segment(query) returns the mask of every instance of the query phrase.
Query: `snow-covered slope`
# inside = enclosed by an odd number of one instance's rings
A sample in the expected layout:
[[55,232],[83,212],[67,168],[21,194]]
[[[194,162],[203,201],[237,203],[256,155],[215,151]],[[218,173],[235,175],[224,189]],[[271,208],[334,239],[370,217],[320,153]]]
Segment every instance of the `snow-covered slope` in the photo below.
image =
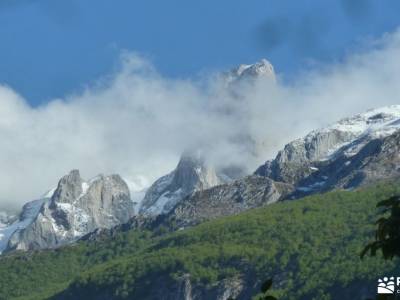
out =
[[[299,191],[313,192],[334,187],[343,187],[350,188],[370,181],[397,176],[397,160],[395,156],[391,160],[389,166],[389,151],[393,154],[398,150],[395,144],[400,127],[400,105],[395,105],[375,109],[344,119],[325,128],[313,131],[304,137],[287,144],[284,149],[280,151],[275,159],[267,162],[257,170],[256,174],[266,176],[275,180],[296,185]],[[373,165],[376,170],[371,170]]]
[[36,200],[32,201],[25,204],[18,220],[10,224],[0,224],[0,254],[7,248],[8,242],[14,233],[25,228],[30,225],[38,214],[42,205],[48,198],[43,198]]
[[364,113],[358,114],[352,117],[346,118],[323,129],[314,131],[305,137],[304,142],[305,143],[312,141],[318,136],[331,133],[336,131],[341,132],[349,137],[343,140],[343,143],[335,144],[327,148],[325,153],[320,153],[321,155],[320,159],[328,159],[344,146],[348,145],[345,153],[349,156],[355,155],[362,146],[369,140],[376,138],[382,138],[390,135],[400,129],[400,105],[392,105],[394,106],[389,106],[370,110]]

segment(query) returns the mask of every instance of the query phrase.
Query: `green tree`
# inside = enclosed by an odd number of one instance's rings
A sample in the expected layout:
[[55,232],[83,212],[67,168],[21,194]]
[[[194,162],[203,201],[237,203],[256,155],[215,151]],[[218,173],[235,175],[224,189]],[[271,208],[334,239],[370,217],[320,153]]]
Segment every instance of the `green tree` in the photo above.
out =
[[400,257],[400,196],[395,196],[380,202],[376,206],[381,209],[381,216],[376,223],[377,223],[377,227],[375,237],[375,241],[372,242],[365,247],[361,254],[361,257],[364,257],[368,252],[371,256],[375,256],[378,250],[381,250],[382,254],[385,259],[392,259],[395,257]]
[[263,294],[260,300],[276,300],[278,299],[270,295],[268,295],[268,293],[271,288],[273,283],[272,279],[268,279],[262,284],[261,289],[262,294]]
[[[376,222],[377,227],[375,235],[375,240],[365,247],[361,254],[361,258],[368,254],[371,256],[376,256],[378,250],[380,250],[385,260],[391,260],[396,257],[400,257],[400,196],[394,196],[386,200],[380,202],[376,205],[380,210],[381,217]],[[376,300],[383,300],[400,299],[399,295],[378,295]]]

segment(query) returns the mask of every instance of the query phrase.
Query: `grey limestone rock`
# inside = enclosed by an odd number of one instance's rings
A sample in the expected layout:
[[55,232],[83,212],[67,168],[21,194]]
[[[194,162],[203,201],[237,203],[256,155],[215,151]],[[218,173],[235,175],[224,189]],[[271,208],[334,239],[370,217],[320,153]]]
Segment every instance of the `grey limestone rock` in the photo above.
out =
[[400,176],[399,167],[399,149],[398,145],[400,137],[400,106],[390,106],[369,111],[340,121],[326,128],[314,131],[303,138],[294,141],[288,144],[278,154],[275,159],[268,161],[256,170],[255,174],[267,177],[275,180],[294,185],[298,191],[292,197],[298,197],[317,192],[321,192],[339,188],[349,189],[386,179],[396,178]]
[[147,191],[141,205],[140,213],[144,214],[155,215],[168,213],[175,205],[194,192],[207,189],[217,185],[222,184],[230,180],[226,175],[216,172],[215,168],[207,163],[204,158],[200,153],[193,153],[185,152],[182,156],[175,170],[157,180]]
[[[15,232],[8,242],[8,250],[18,249],[24,250],[48,248],[52,248],[72,242],[89,233],[99,228],[111,228],[120,224],[128,222],[134,214],[133,202],[131,201],[128,187],[119,175],[105,176],[101,175],[87,182],[80,177],[79,171],[74,170],[61,179],[51,198],[43,201],[37,214],[29,225]],[[25,206],[21,215],[22,217],[29,211],[29,206]]]

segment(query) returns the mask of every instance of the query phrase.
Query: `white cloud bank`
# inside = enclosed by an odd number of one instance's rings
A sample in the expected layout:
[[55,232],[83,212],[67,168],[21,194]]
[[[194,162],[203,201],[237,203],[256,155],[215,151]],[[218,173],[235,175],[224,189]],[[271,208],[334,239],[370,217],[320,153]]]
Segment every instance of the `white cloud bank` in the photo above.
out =
[[[79,168],[85,177],[91,177],[101,173],[119,173],[141,185],[146,184],[169,171],[176,165],[179,156],[184,149],[202,147],[211,153],[210,158],[219,163],[233,161],[247,165],[250,171],[272,155],[285,143],[309,131],[345,116],[364,111],[369,108],[400,103],[400,32],[385,35],[362,53],[352,55],[342,63],[326,66],[301,74],[296,82],[290,86],[280,83],[274,85],[265,81],[259,81],[253,86],[242,87],[242,98],[235,97],[224,91],[221,85],[213,80],[201,80],[197,82],[162,78],[149,63],[135,55],[123,55],[121,69],[113,75],[103,79],[96,86],[87,88],[83,93],[56,100],[34,109],[13,90],[3,84],[0,89],[0,208],[9,205],[19,206],[24,202],[39,196],[56,184],[59,178],[74,168]],[[257,140],[257,147],[250,149],[244,140]]]

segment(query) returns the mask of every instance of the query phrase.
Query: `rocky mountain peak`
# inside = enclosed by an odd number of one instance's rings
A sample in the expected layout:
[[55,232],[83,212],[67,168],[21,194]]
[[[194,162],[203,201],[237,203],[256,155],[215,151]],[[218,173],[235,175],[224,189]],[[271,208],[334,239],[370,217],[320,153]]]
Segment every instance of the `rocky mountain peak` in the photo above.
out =
[[227,79],[228,83],[236,81],[253,79],[262,78],[272,79],[274,82],[276,79],[276,77],[273,65],[266,59],[262,59],[258,62],[253,64],[242,64],[227,73]]
[[196,151],[193,152],[185,151],[181,157],[175,170],[157,180],[147,191],[141,205],[140,212],[146,214],[151,214],[155,215],[165,213],[169,211],[181,200],[195,191],[202,190],[215,186],[222,183],[226,180],[226,176],[224,177],[219,175],[213,166],[209,165],[206,161],[203,153]]
[[171,184],[178,189],[180,188],[185,193],[189,193],[195,190],[204,189],[217,185],[220,181],[213,167],[208,165],[205,161],[204,157],[198,153],[192,154],[188,153],[184,153],[181,158],[175,170],[173,178]]
[[100,175],[88,181],[82,179],[78,170],[73,170],[67,175],[61,178],[51,198],[45,198],[27,203],[24,207],[19,222],[12,225],[8,239],[7,250],[20,249],[25,250],[29,249],[52,248],[74,241],[98,228],[110,228],[127,222],[134,214],[134,206],[130,196],[129,188],[119,175]]
[[84,187],[82,178],[81,178],[79,170],[72,170],[70,173],[61,178],[59,182],[57,187],[52,196],[52,202],[67,203],[71,203],[81,195]]
[[312,131],[304,137],[291,142],[284,147],[273,160],[267,162],[257,170],[256,174],[268,177],[274,180],[296,185],[298,191],[310,193],[337,188],[351,188],[381,179],[390,178],[400,176],[399,168],[392,166],[398,160],[394,155],[391,159],[389,153],[394,154],[398,148],[397,144],[400,137],[399,133],[400,127],[400,105],[395,105],[375,109],[343,119],[324,128]]

